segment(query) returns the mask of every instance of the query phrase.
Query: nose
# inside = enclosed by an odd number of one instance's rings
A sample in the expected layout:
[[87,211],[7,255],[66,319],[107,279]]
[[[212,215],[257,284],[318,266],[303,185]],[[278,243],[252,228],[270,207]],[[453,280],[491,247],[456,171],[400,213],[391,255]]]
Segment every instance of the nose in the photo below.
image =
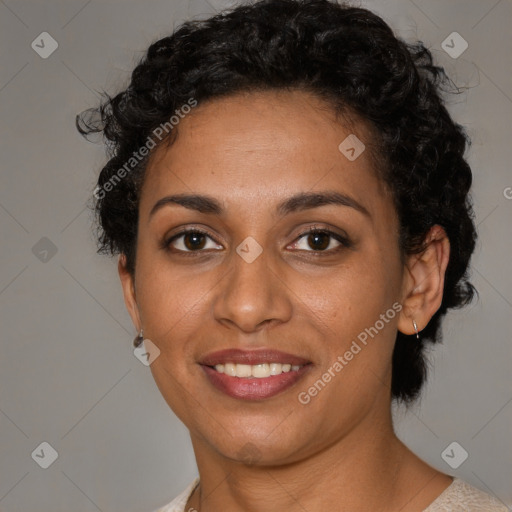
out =
[[266,326],[287,322],[291,316],[292,309],[291,292],[285,281],[286,275],[276,258],[271,258],[270,251],[264,249],[253,261],[252,259],[259,251],[260,246],[249,239],[249,245],[239,244],[238,253],[234,251],[228,264],[231,270],[218,288],[214,304],[214,314],[217,321],[231,328],[236,328],[245,333],[258,331]]

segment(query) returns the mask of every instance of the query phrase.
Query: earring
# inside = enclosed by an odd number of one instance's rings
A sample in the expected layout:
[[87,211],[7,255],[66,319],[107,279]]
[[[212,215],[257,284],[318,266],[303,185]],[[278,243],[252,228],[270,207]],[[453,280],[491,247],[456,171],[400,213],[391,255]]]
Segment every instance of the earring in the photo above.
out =
[[417,325],[414,319],[412,321],[413,325],[416,335],[416,336],[419,341],[420,337],[419,339],[419,334],[418,330]]
[[133,342],[133,346],[136,348],[140,346],[144,339],[143,334],[143,332],[142,327],[138,335],[134,338]]

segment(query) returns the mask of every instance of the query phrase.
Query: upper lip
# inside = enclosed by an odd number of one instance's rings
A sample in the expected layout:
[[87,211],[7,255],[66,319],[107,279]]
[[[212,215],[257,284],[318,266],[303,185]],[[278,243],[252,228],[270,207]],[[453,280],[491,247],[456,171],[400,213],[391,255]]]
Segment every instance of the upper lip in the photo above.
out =
[[255,350],[227,349],[210,353],[203,357],[198,363],[208,366],[214,366],[218,364],[230,363],[239,364],[255,365],[267,363],[279,363],[284,364],[288,363],[294,365],[304,365],[311,362],[301,357],[272,349],[263,348]]

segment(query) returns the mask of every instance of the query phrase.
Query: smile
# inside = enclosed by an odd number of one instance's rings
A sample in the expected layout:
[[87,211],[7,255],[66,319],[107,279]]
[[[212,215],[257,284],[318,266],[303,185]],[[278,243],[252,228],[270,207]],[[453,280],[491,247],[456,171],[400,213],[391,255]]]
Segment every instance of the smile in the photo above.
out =
[[314,365],[309,360],[300,356],[268,348],[261,348],[253,350],[244,350],[231,348],[207,354],[198,361],[210,385],[217,391],[236,399],[249,400],[264,400],[281,393],[295,384],[305,376]]
[[217,372],[228,375],[232,377],[245,378],[267,378],[271,376],[281,375],[283,373],[298,371],[303,365],[293,365],[289,363],[282,364],[280,363],[265,363],[253,365],[229,363],[215,365],[214,368]]

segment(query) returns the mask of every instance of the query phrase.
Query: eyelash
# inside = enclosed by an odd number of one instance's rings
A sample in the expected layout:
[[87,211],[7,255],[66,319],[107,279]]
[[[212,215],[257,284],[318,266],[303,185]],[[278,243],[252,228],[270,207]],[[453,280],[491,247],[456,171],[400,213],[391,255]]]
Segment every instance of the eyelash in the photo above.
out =
[[[347,238],[326,228],[318,228],[314,226],[302,232],[296,238],[297,241],[306,235],[325,234],[333,238],[340,243],[340,246],[329,250],[316,250],[304,251],[316,256],[331,255],[344,249],[353,247],[351,241]],[[209,233],[199,228],[185,228],[180,231],[169,238],[164,239],[162,243],[162,248],[168,252],[172,252],[170,246],[173,241],[187,234],[193,233],[203,235],[213,240]],[[183,251],[178,249],[177,252],[183,255],[190,256],[204,252],[204,250],[190,251]]]

